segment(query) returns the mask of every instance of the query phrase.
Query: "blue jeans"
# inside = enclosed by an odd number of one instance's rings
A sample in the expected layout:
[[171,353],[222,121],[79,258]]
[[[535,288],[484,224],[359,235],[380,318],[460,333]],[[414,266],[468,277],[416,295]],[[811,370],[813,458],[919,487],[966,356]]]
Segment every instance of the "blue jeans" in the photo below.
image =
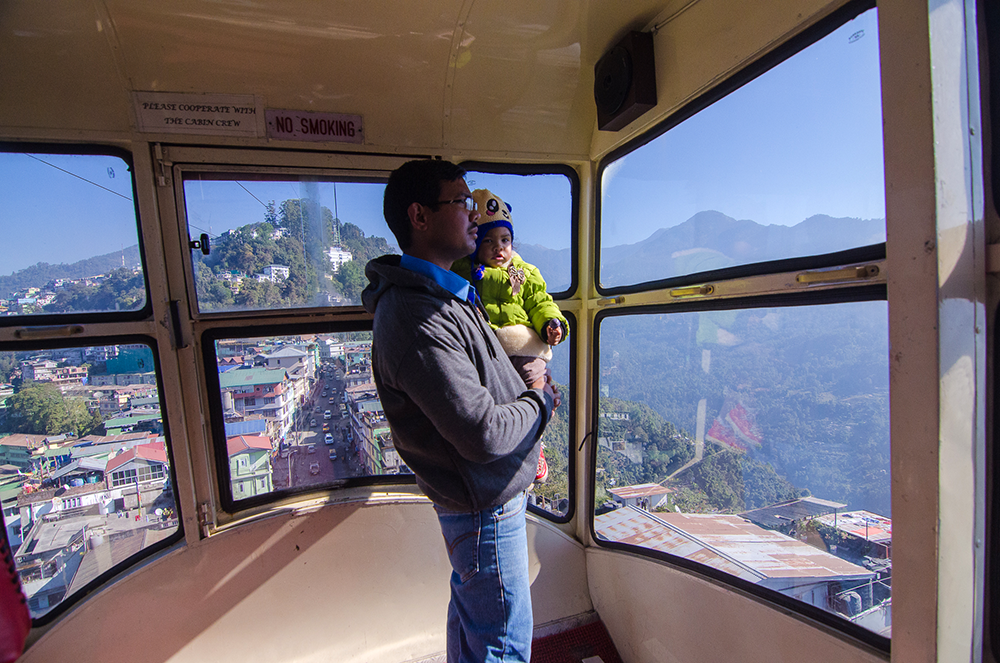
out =
[[447,633],[447,663],[505,663],[529,661],[533,628],[525,519],[526,493],[521,493],[502,506],[473,513],[454,512],[435,506],[453,570],[450,581],[451,595],[448,612]]

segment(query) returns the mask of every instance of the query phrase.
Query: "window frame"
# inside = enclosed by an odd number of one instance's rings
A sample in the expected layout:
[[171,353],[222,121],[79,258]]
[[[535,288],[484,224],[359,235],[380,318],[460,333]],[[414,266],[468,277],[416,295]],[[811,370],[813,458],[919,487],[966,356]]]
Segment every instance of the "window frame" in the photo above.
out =
[[[198,176],[208,175],[207,179],[219,181],[246,181],[250,180],[302,182],[306,179],[324,182],[385,184],[392,169],[376,158],[371,166],[352,170],[334,165],[306,166],[263,165],[235,160],[228,162],[211,160],[202,163],[180,162],[173,164],[176,185],[173,187],[178,227],[182,245],[181,250],[185,283],[188,295],[189,313],[192,321],[222,321],[241,318],[277,318],[302,315],[352,314],[365,313],[362,305],[326,306],[313,306],[261,309],[237,309],[225,311],[200,311],[191,243],[195,238],[188,235],[190,227],[187,212],[184,187],[186,182],[196,180]],[[389,228],[386,241],[395,242]],[[198,150],[211,155],[212,149]]]
[[579,175],[575,169],[565,164],[554,163],[540,164],[521,164],[470,160],[461,162],[457,165],[469,172],[473,171],[499,175],[518,175],[522,176],[539,175],[564,175],[570,182],[571,208],[569,221],[570,237],[570,284],[567,289],[549,294],[557,301],[571,298],[578,291],[578,223],[580,204],[580,184]]
[[605,172],[614,162],[651,142],[692,117],[825,37],[863,13],[876,7],[875,0],[852,0],[819,22],[786,41],[699,96],[683,105],[663,121],[609,152],[601,158],[596,170],[594,287],[603,297],[630,294],[712,281],[739,279],[778,272],[828,268],[856,262],[869,262],[886,259],[885,242],[830,253],[751,263],[732,267],[687,274],[620,286],[604,286],[601,282],[602,247],[601,236],[603,215],[601,191]]
[[[110,345],[144,344],[152,350],[157,391],[160,403],[161,420],[164,430],[165,449],[171,470],[167,479],[174,497],[174,508],[177,514],[177,528],[172,534],[146,547],[96,576],[74,593],[66,595],[58,604],[39,617],[32,617],[32,628],[41,627],[53,622],[96,590],[128,572],[136,565],[149,560],[185,538],[184,520],[177,477],[177,463],[171,440],[168,415],[158,343],[154,337],[139,333],[129,334],[18,342],[14,341],[0,341],[0,352],[16,352]],[[110,477],[105,476],[105,481],[110,483]]]
[[261,506],[275,503],[289,497],[319,492],[362,487],[401,485],[416,485],[416,479],[412,474],[383,475],[356,477],[296,487],[276,489],[268,493],[241,499],[234,499],[232,488],[233,477],[230,473],[215,342],[236,338],[255,338],[355,332],[371,333],[371,321],[344,320],[320,323],[293,323],[247,327],[219,326],[205,331],[201,336],[202,342],[206,391],[209,404],[209,424],[221,509],[231,515]]
[[[686,558],[636,545],[607,540],[599,536],[595,524],[596,469],[598,465],[597,444],[592,442],[589,451],[589,467],[594,468],[588,475],[588,529],[595,546],[641,555],[722,583],[752,598],[773,604],[792,613],[798,618],[811,619],[886,653],[890,652],[891,640],[828,611],[795,599],[776,590],[761,586],[707,565]],[[591,410],[590,429],[595,436],[599,429],[601,321],[612,317],[770,308],[791,308],[857,302],[888,301],[886,284],[870,284],[862,286],[849,286],[821,291],[791,293],[783,295],[761,295],[735,299],[625,307],[601,310],[594,317],[592,353],[591,361],[595,369],[591,394]]]
[[0,316],[0,327],[34,326],[66,324],[89,324],[105,322],[125,322],[145,320],[152,317],[153,310],[149,279],[148,263],[146,258],[133,156],[131,152],[121,148],[107,145],[91,144],[72,145],[61,143],[23,143],[0,141],[0,153],[22,153],[89,156],[108,156],[120,158],[127,166],[131,184],[136,234],[140,264],[142,270],[145,296],[143,307],[130,311],[110,311],[51,313],[23,315]]
[[[886,242],[836,252],[753,263],[722,269],[687,274],[623,286],[606,287],[601,285],[601,189],[605,170],[614,162],[652,141],[875,6],[873,0],[854,0],[769,52],[698,97],[682,106],[663,121],[606,154],[599,163],[596,171],[594,287],[612,305],[598,310],[593,317],[592,340],[591,410],[588,425],[593,437],[599,429],[601,322],[609,317],[820,305],[866,301],[888,301],[886,278]],[[599,538],[595,525],[598,456],[596,438],[589,448],[587,525],[594,546],[641,555],[718,582],[752,599],[771,604],[802,620],[811,620],[886,654],[891,651],[891,640],[830,612],[692,560],[635,545]],[[818,287],[797,286],[794,272],[852,266],[858,263],[876,263],[879,268],[877,279],[833,282]],[[670,289],[709,282],[718,287],[707,296],[671,298]]]

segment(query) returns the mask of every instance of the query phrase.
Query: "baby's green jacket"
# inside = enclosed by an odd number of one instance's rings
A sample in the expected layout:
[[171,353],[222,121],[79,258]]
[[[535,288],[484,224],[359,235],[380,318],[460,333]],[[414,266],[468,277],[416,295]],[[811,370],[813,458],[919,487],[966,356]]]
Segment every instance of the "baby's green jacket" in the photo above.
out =
[[547,291],[545,281],[536,267],[524,261],[514,252],[511,267],[524,271],[525,281],[518,294],[514,295],[508,271],[497,267],[484,266],[482,279],[473,279],[472,264],[469,256],[453,263],[452,271],[469,280],[479,293],[487,312],[491,326],[496,329],[520,324],[532,327],[543,341],[546,337],[544,329],[549,320],[556,319],[562,323],[564,332],[563,341],[568,335],[568,322]]

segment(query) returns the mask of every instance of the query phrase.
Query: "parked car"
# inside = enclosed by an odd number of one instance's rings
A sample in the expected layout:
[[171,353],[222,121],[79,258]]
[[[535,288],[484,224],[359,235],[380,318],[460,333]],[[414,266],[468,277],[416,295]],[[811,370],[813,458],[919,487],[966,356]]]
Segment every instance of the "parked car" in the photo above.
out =
[[333,443],[333,438],[331,434],[327,433],[325,436],[324,441],[326,445],[334,444]]
[[312,475],[316,475],[319,473],[320,469],[319,463],[310,463],[309,470]]
[[337,458],[337,454],[336,449],[331,449],[328,454],[331,461],[335,461]]

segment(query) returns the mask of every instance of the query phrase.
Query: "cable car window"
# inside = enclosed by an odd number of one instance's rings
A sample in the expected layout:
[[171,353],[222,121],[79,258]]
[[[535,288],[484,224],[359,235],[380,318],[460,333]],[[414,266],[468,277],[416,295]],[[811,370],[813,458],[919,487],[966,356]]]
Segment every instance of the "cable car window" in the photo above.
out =
[[146,306],[147,298],[140,248],[131,164],[120,154],[76,154],[0,151],[0,197],[4,202],[4,239],[0,253],[0,316],[35,316],[140,311]]
[[515,174],[470,170],[465,178],[471,190],[485,188],[496,194],[510,206],[514,230],[514,249],[525,261],[537,267],[545,280],[549,294],[559,294],[570,290],[572,282],[572,255],[573,183],[567,175],[558,173]]
[[92,586],[127,564],[179,536],[180,526],[152,346],[141,342],[0,352],[0,500],[15,562],[33,618],[41,618],[65,602],[84,595]]
[[360,292],[365,287],[364,267],[368,260],[389,253],[401,253],[382,215],[383,183],[306,179],[282,180],[199,173],[186,175],[183,190],[199,312],[219,312],[360,305]]
[[[341,485],[350,480],[388,482],[413,474],[396,452],[371,371],[371,333],[366,331],[228,338],[213,340],[219,397],[215,404],[221,416],[227,461],[222,476],[234,503],[260,498],[278,492],[296,492],[322,486]],[[532,505],[559,518],[569,511],[569,414],[554,418],[543,437],[550,470],[548,480],[533,487]],[[554,378],[562,390],[567,389],[569,344],[554,347],[552,366]]]
[[536,481],[529,490],[529,503],[559,519],[568,517],[573,496],[570,483],[570,460],[572,453],[569,442],[571,438],[569,428],[572,417],[570,408],[572,407],[570,365],[572,355],[571,346],[573,339],[573,321],[570,317],[571,332],[569,341],[552,347],[553,356],[548,365],[554,382],[562,395],[563,405],[553,413],[542,436],[543,453],[548,471],[548,477],[543,481]]
[[609,316],[600,321],[596,488],[594,528],[599,539],[681,558],[840,616],[871,631],[888,636],[891,614],[891,532],[887,304],[883,300],[822,305]]
[[599,232],[599,274],[601,287],[614,288],[777,260],[834,253],[885,242],[885,224],[878,33],[876,12],[873,8],[649,142],[602,166]]
[[216,366],[227,457],[228,484],[234,502],[285,490],[297,490],[363,477],[412,474],[393,449],[391,434],[371,374],[371,332],[351,332],[219,339],[214,342]]

